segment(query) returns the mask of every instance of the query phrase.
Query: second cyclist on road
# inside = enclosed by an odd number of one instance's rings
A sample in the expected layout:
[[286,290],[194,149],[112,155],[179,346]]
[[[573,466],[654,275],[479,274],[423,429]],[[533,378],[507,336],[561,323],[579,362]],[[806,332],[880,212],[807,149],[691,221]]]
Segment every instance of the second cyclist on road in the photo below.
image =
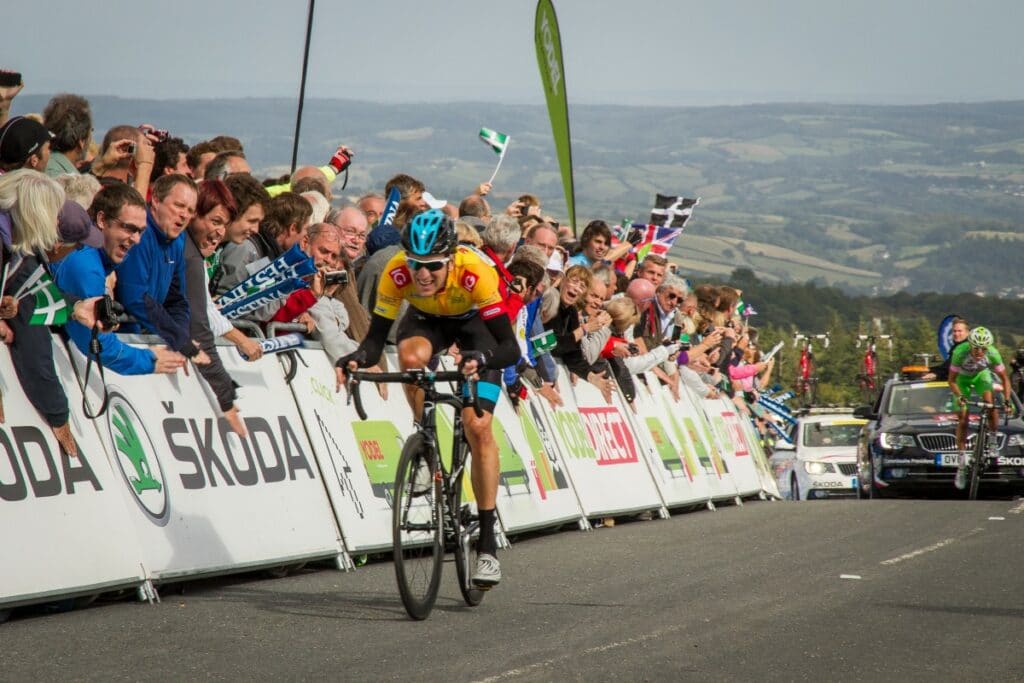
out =
[[[1006,409],[1011,411],[1013,404],[1010,396],[1011,386],[1000,354],[993,344],[993,337],[989,329],[979,326],[971,330],[968,336],[968,344],[959,344],[951,353],[948,379],[951,392],[959,402],[959,411],[956,438],[959,453],[958,468],[954,482],[956,487],[961,490],[965,488],[970,465],[966,450],[966,435],[968,423],[968,407],[966,400],[974,393],[987,403],[993,403],[993,372],[999,376],[1004,395]],[[986,451],[995,449],[997,438],[997,410],[991,407],[988,411],[990,443],[985,444]]]

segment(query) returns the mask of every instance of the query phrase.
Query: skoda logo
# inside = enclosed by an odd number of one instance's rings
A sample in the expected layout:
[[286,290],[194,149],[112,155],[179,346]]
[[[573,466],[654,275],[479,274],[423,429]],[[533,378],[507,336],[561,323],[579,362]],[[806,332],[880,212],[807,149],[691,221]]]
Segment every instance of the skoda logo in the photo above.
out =
[[124,395],[111,390],[107,416],[108,427],[118,466],[137,503],[154,524],[165,526],[169,519],[169,498],[164,475],[154,446],[140,417]]

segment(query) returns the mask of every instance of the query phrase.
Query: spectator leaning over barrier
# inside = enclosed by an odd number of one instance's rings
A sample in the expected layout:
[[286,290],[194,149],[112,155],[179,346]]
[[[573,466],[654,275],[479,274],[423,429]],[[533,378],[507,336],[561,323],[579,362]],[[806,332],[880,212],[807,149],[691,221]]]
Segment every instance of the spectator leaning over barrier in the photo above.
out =
[[224,336],[236,344],[239,351],[251,362],[262,356],[262,348],[257,340],[249,338],[223,317],[211,303],[208,288],[206,258],[213,253],[222,240],[226,227],[237,212],[233,198],[223,181],[210,180],[199,183],[195,216],[189,223],[184,251],[186,267],[185,271],[186,293],[190,310],[190,334],[210,360],[209,364],[199,365],[199,371],[217,398],[219,408],[235,433],[242,437],[247,434],[235,403],[237,397],[234,383],[224,366],[215,343],[217,337]]
[[156,334],[163,338],[170,348],[181,353],[199,366],[210,360],[190,336],[190,310],[186,295],[184,247],[186,238],[183,233],[195,214],[197,195],[196,184],[188,176],[173,174],[162,177],[155,182],[147,218],[147,225],[137,246],[129,251],[118,271],[116,297],[136,322],[123,325],[122,331]]
[[562,400],[552,381],[545,380],[538,371],[534,356],[527,335],[531,319],[529,314],[530,306],[538,302],[548,279],[542,264],[538,259],[522,258],[518,252],[508,269],[513,279],[511,288],[519,294],[525,304],[512,322],[522,355],[520,360],[517,364],[506,369],[504,379],[509,395],[516,407],[526,394],[524,383],[546,399],[554,407],[562,405]]
[[360,342],[365,336],[369,328],[370,319],[369,310],[362,305],[357,288],[357,277],[367,260],[365,249],[366,240],[369,228],[367,219],[361,210],[355,207],[346,207],[339,210],[333,210],[326,221],[336,226],[341,237],[342,247],[342,267],[348,274],[348,285],[337,288],[333,297],[341,302],[348,314],[347,334],[356,342]]
[[342,248],[345,256],[351,264],[355,264],[366,257],[365,247],[369,229],[367,217],[359,208],[350,206],[339,209],[332,209],[327,215],[325,222],[332,224],[337,228],[342,241]]
[[47,104],[43,111],[43,124],[54,137],[51,141],[51,155],[45,171],[48,176],[55,177],[66,174],[79,175],[79,165],[84,163],[87,157],[93,131],[91,109],[87,100],[80,96],[66,93],[54,96]]
[[519,224],[514,218],[506,215],[500,215],[492,218],[487,228],[482,234],[483,246],[481,250],[498,275],[500,295],[506,304],[506,310],[511,320],[514,320],[523,304],[522,298],[515,292],[508,289],[513,279],[506,266],[519,242],[521,235]]
[[319,340],[333,363],[343,356],[352,353],[359,345],[345,333],[349,323],[347,310],[335,296],[342,283],[328,281],[332,274],[342,270],[342,240],[335,225],[321,223],[310,227],[300,244],[305,252],[313,259],[317,269],[308,289],[301,289],[292,293],[272,318],[276,322],[298,322],[307,325],[307,333]]
[[[230,245],[241,245],[258,232],[260,224],[264,220],[270,199],[262,185],[254,178],[247,174],[234,174],[223,181],[232,194],[237,208],[237,214],[227,227],[222,245],[208,260],[210,267],[210,293],[215,296],[227,291],[227,287],[222,286],[222,281],[225,276],[223,265],[223,250]],[[232,279],[237,283],[243,279],[232,273]]]
[[[72,253],[55,268],[55,282],[62,291],[86,298],[110,294],[106,285],[110,274],[115,273],[129,251],[137,244],[146,228],[146,204],[134,188],[124,184],[114,184],[102,189],[96,196],[89,210],[89,216],[100,229],[103,241],[101,248],[85,248]],[[99,360],[106,369],[124,375],[175,372],[185,364],[185,357],[160,345],[152,348],[137,348],[121,342],[117,335],[110,332],[100,332],[98,337],[101,347]],[[89,355],[93,330],[73,321],[68,321],[66,330],[72,341],[82,354]]]
[[12,297],[27,281],[45,267],[45,253],[57,243],[57,215],[64,201],[64,192],[55,181],[36,171],[22,169],[0,176],[0,225],[6,226],[7,232],[0,230],[1,249],[0,270],[7,268],[7,279],[0,297],[0,338],[9,345],[15,372],[29,400],[51,428],[61,447],[69,455],[77,455],[77,448],[70,429],[68,401],[54,367],[51,334],[46,326],[29,324],[36,310],[36,297],[27,296],[19,302]]
[[301,240],[313,210],[308,202],[299,195],[289,192],[284,192],[270,199],[265,217],[257,231],[241,243],[231,241],[225,244],[220,256],[220,263],[223,276],[219,279],[217,294],[222,294],[242,282],[290,249]]

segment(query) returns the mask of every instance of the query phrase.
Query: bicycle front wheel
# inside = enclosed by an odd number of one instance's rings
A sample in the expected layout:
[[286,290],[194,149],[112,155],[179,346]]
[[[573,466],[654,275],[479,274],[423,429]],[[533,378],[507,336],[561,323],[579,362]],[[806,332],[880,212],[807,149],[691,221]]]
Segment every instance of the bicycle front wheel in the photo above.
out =
[[[983,422],[978,432],[973,450],[973,457],[969,473],[968,500],[976,500],[980,483],[981,474],[984,469],[985,461],[985,442],[987,439],[987,432]],[[984,421],[988,419],[988,415],[982,415],[981,419]]]
[[396,473],[393,507],[393,540],[395,573],[402,602],[407,612],[413,619],[422,620],[429,615],[436,600],[441,576],[444,551],[443,542],[443,501],[441,480],[437,473],[439,463],[437,455],[428,445],[422,434],[416,432],[405,442]]
[[480,604],[484,596],[484,592],[474,587],[471,581],[472,572],[470,564],[472,560],[471,545],[472,534],[479,526],[478,518],[474,519],[468,504],[462,505],[462,486],[464,469],[453,483],[453,489],[450,494],[451,503],[450,508],[453,519],[454,535],[454,550],[457,573],[460,590],[467,605],[476,606]]

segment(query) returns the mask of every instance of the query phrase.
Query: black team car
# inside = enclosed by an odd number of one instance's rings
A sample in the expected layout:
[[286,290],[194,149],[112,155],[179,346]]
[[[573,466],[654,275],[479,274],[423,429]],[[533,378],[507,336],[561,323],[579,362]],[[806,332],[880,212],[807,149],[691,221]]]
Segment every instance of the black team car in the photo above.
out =
[[[958,493],[953,483],[957,465],[956,433],[957,417],[953,398],[946,382],[930,382],[912,378],[912,373],[887,382],[875,404],[858,408],[854,415],[868,420],[861,433],[857,449],[858,498],[873,498],[909,492],[941,492]],[[998,428],[998,459],[991,460],[981,479],[981,494],[1008,495],[1024,491],[1024,424],[1018,399],[1014,396],[1015,409],[1008,421],[1000,409]],[[972,448],[978,425],[977,408],[972,408],[967,446],[968,452]],[[1001,405],[1002,395],[997,391],[997,404]]]

